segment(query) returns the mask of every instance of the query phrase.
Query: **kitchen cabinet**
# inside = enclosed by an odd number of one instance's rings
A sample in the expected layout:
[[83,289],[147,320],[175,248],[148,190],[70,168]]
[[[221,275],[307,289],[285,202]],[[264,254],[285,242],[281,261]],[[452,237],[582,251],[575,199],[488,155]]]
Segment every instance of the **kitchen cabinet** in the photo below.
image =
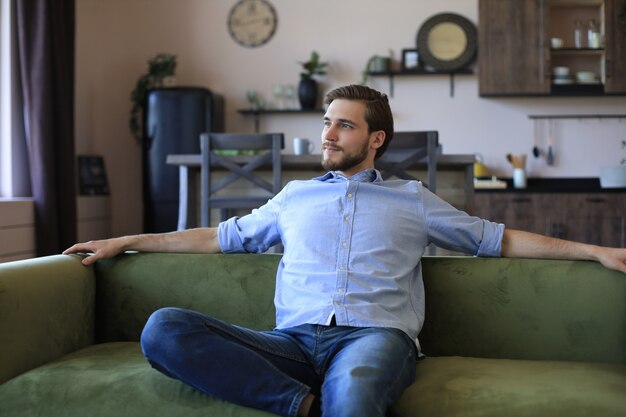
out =
[[529,231],[559,238],[613,247],[626,247],[626,193],[614,192],[570,193],[534,193],[504,190],[475,192],[473,214],[486,219],[506,224],[507,228]]
[[626,28],[623,20],[626,16],[620,16],[626,6],[626,0],[605,0],[605,20],[606,24],[605,31],[605,56],[606,74],[605,93],[621,93],[626,92]]
[[[494,0],[479,0],[479,91],[481,96],[550,95],[585,95],[626,94],[626,37],[623,32],[620,14],[624,0],[521,0],[513,2]],[[557,66],[569,67],[571,76],[580,71],[589,71],[595,73],[600,83],[554,82],[552,69]],[[587,48],[587,28],[589,20],[594,20],[605,43],[598,48]],[[582,34],[582,48],[574,48],[574,24],[576,20],[580,21]],[[556,48],[551,48],[550,38],[562,38],[563,46]]]
[[547,25],[545,0],[521,0],[515,1],[479,0],[478,58],[480,95],[548,94],[550,90],[549,70],[545,57],[547,50]]

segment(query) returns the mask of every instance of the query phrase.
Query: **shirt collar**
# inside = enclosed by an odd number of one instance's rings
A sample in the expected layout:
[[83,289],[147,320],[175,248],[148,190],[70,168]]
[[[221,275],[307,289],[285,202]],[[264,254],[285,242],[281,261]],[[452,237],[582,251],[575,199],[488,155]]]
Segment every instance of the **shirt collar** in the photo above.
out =
[[337,171],[329,171],[324,175],[313,179],[324,182],[328,181],[333,182],[345,181],[346,180],[360,182],[369,182],[369,183],[382,181],[382,177],[379,171],[373,168],[369,168],[359,172],[348,178],[341,174]]

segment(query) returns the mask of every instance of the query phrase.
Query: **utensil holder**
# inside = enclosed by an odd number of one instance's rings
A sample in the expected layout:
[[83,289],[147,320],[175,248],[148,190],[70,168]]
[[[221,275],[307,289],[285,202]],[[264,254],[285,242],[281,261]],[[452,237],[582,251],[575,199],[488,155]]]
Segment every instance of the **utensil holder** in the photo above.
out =
[[521,189],[526,188],[527,184],[527,180],[526,173],[525,169],[521,168],[514,168],[513,171],[513,184],[514,188],[519,189]]

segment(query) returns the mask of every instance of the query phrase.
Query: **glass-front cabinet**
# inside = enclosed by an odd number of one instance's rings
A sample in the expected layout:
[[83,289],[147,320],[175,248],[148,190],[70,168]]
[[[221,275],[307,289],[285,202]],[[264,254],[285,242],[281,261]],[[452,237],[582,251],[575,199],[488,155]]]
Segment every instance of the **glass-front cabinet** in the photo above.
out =
[[626,0],[521,0],[512,2],[495,0],[479,0],[479,76],[480,92],[481,96],[500,95],[585,95],[626,94],[626,11]]

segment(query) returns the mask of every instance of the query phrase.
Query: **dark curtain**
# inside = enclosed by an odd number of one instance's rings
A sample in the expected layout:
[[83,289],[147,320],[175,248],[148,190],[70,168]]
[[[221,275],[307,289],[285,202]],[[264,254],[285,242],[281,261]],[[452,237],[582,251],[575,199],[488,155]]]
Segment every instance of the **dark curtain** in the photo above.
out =
[[17,0],[16,5],[16,25],[18,37],[18,50],[24,107],[26,138],[29,157],[33,197],[35,204],[36,246],[37,256],[56,254],[76,241],[77,224],[76,217],[76,196],[74,136],[74,58],[75,0]]

